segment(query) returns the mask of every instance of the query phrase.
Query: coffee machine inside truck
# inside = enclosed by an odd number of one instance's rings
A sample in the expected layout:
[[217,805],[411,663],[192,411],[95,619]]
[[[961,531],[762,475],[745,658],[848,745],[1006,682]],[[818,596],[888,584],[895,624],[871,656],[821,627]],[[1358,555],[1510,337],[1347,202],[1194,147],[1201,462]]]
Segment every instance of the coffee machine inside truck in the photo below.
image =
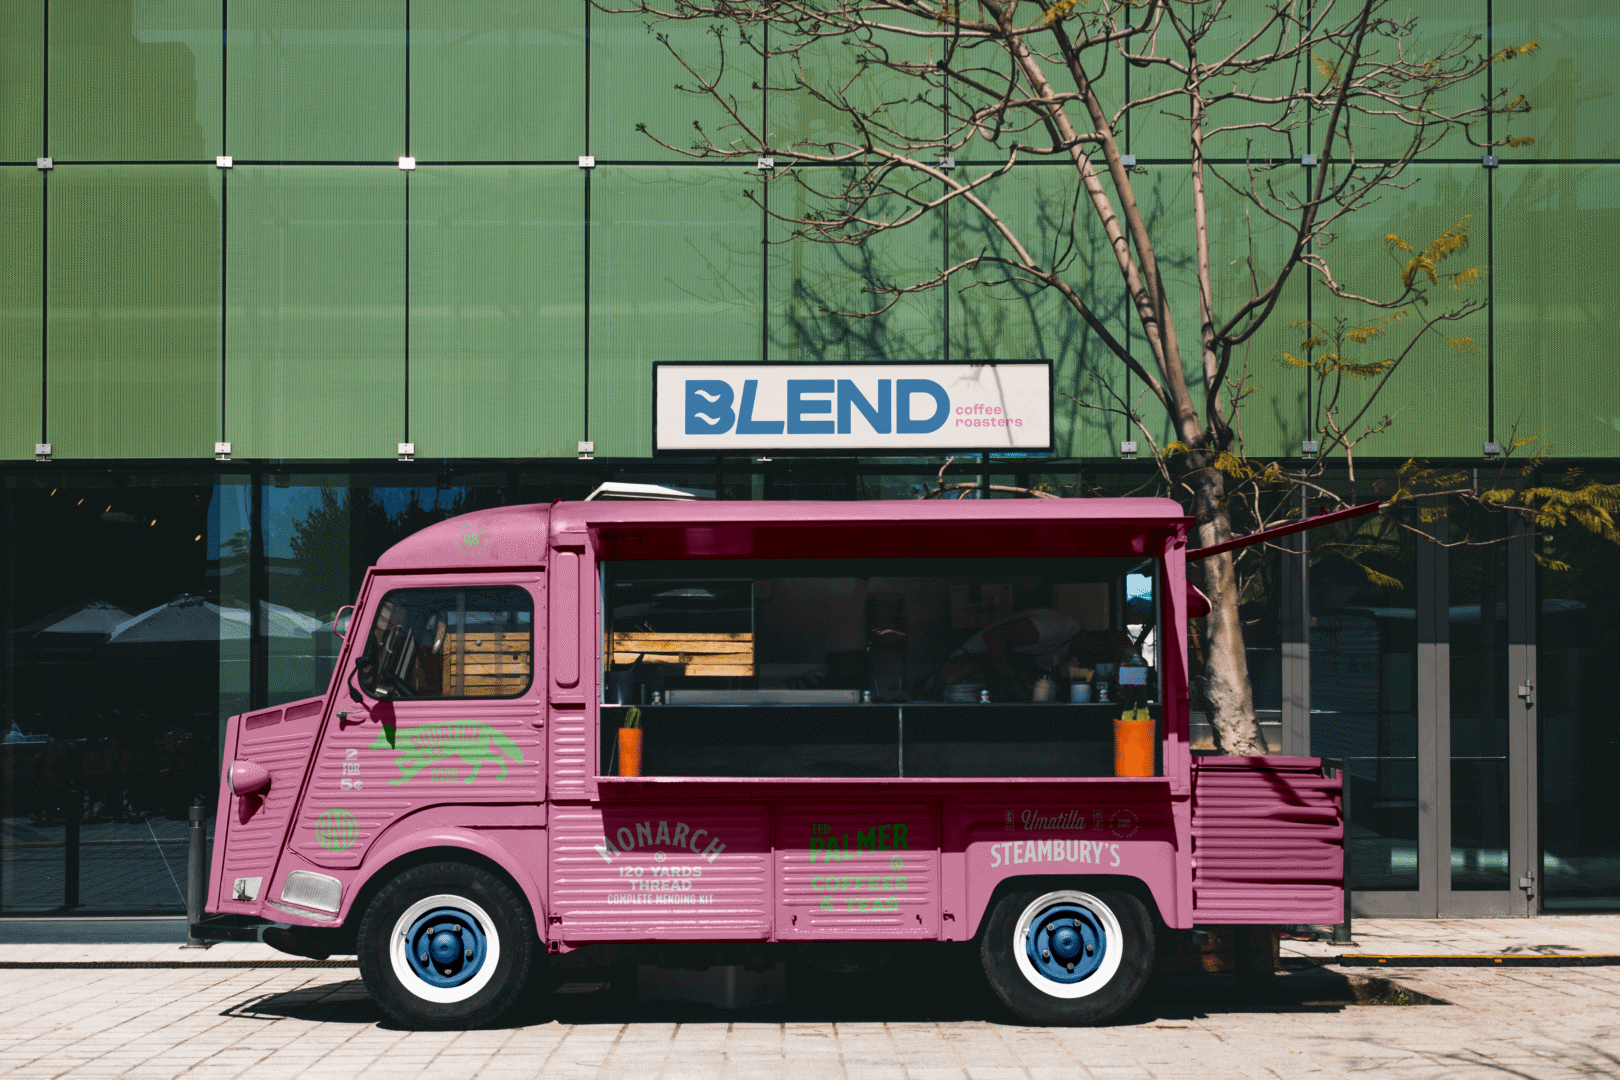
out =
[[1215,757],[1189,748],[1187,626],[1208,604],[1185,575],[1190,521],[1170,499],[1035,499],[976,502],[582,502],[485,510],[434,525],[391,548],[368,573],[354,606],[336,624],[344,640],[327,695],[230,718],[203,938],[255,936],[300,956],[356,952],[364,981],[383,1013],[407,1027],[461,1027],[492,1022],[531,981],[605,954],[622,959],[679,945],[720,957],[837,957],[844,966],[933,942],[972,948],[998,998],[1026,1023],[1094,1025],[1114,1018],[1138,996],[1167,940],[1191,928],[1339,922],[1343,858],[1339,782],[1306,757]]

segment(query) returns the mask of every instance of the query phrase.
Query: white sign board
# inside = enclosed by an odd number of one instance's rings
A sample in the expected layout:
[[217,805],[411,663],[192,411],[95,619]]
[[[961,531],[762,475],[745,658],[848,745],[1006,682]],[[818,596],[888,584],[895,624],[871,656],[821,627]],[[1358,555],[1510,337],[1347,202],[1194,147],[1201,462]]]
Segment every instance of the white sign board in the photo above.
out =
[[774,451],[898,453],[913,451],[1048,451],[1052,442],[1051,364],[1042,361],[1009,363],[864,363],[842,364],[788,363],[754,364],[655,363],[654,451],[711,454]]

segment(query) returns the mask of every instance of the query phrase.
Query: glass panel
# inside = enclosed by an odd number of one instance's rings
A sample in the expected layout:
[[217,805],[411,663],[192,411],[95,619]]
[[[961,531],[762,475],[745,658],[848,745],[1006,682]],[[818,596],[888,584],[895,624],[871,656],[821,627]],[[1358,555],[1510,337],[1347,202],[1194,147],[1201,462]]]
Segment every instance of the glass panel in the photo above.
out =
[[1126,739],[1146,758],[1121,775],[1153,775],[1158,692],[1153,634],[1156,569],[1138,560],[1082,558],[1062,560],[864,560],[611,563],[604,570],[607,648],[604,656],[602,769],[614,772],[621,724],[642,727],[642,767],[647,775],[1115,775],[1118,718],[1146,723]]
[[1418,789],[1416,671],[1415,547],[1411,535],[1379,515],[1309,530],[1311,627],[1310,654],[1312,752],[1318,755],[1348,759],[1353,813],[1349,849],[1353,885],[1357,891],[1415,891],[1418,887]]
[[[902,33],[870,32],[846,36],[788,35],[777,29],[766,39],[774,52],[768,71],[771,87],[768,105],[772,147],[825,155],[846,153],[870,140],[931,161],[940,155],[930,147],[930,141],[943,134],[945,122],[941,109],[946,100],[937,75],[926,79],[882,67],[888,63],[927,65],[943,52],[938,41]],[[925,17],[890,9],[873,21],[926,34],[941,31]],[[848,108],[833,107],[829,102],[843,100]]]
[[1620,456],[1620,383],[1606,359],[1608,313],[1618,284],[1614,268],[1600,261],[1573,275],[1547,272],[1567,251],[1592,245],[1606,246],[1620,241],[1620,167],[1609,165],[1550,165],[1498,171],[1495,183],[1494,302],[1496,306],[1496,433],[1502,440],[1540,434],[1560,456]]
[[[1620,752],[1620,713],[1614,708],[1613,660],[1620,652],[1620,564],[1613,544],[1572,523],[1551,531],[1541,545],[1541,555],[1569,564],[1570,570],[1541,570],[1537,652],[1536,703],[1540,739],[1539,814],[1543,908],[1550,911],[1620,911],[1620,802],[1614,795],[1613,764]],[[1592,474],[1591,481],[1620,483],[1620,475]]]
[[[1487,411],[1487,313],[1482,310],[1460,320],[1438,324],[1437,331],[1459,341],[1456,347],[1432,332],[1408,353],[1365,415],[1354,421],[1378,381],[1347,378],[1334,415],[1340,427],[1374,426],[1387,417],[1394,421],[1388,432],[1363,442],[1356,451],[1363,456],[1453,455],[1479,452]],[[1487,171],[1476,165],[1416,165],[1405,173],[1406,190],[1387,192],[1374,209],[1345,217],[1337,239],[1323,251],[1338,280],[1354,293],[1381,298],[1399,296],[1405,261],[1392,260],[1383,247],[1383,237],[1392,231],[1419,249],[1461,222],[1469,225],[1472,244],[1441,267],[1448,272],[1480,267],[1482,275],[1490,260],[1487,248]],[[1465,302],[1488,300],[1483,283],[1456,292],[1443,282],[1429,291],[1429,304],[1420,309],[1422,319],[1459,309]],[[1315,285],[1313,317],[1317,325],[1330,326],[1341,316],[1353,324],[1369,321],[1367,307],[1335,299]],[[1360,355],[1378,360],[1397,356],[1417,330],[1417,313],[1366,344]],[[1290,351],[1297,353],[1300,338],[1294,334]],[[1499,388],[1498,409],[1506,407]]]
[[[1505,516],[1454,506],[1449,513],[1448,542],[1461,545],[1448,548],[1450,657],[1451,813],[1450,862],[1451,888],[1456,891],[1505,890],[1509,888],[1508,707],[1506,579],[1508,550],[1504,543],[1488,544],[1504,535]],[[1467,546],[1469,542],[1484,542],[1489,546]]]
[[43,179],[32,169],[0,169],[0,383],[6,390],[0,397],[0,459],[29,459],[40,436],[41,411],[42,255]]
[[160,4],[135,0],[51,0],[50,9],[50,150],[60,160],[202,160],[224,152],[221,139],[222,75],[222,0],[165,0]]
[[[1234,349],[1228,380],[1243,380],[1249,392],[1233,427],[1248,455],[1296,455],[1304,434],[1306,378],[1280,360],[1282,350],[1297,354],[1302,335],[1293,322],[1306,318],[1306,275],[1296,268],[1272,314],[1253,336]],[[1191,181],[1184,167],[1144,166],[1131,175],[1136,198],[1141,202],[1170,302],[1173,329],[1189,384],[1201,395],[1203,385],[1197,247]],[[1274,279],[1295,239],[1291,229],[1259,213],[1252,204],[1212,179],[1207,197],[1214,312],[1222,322]],[[1126,394],[1124,374],[1117,363],[1102,368],[1111,384],[1106,388],[1093,383],[1088,400],[1118,408],[1122,404],[1112,394]],[[1168,414],[1149,397],[1138,402],[1133,396],[1131,404],[1145,411],[1161,445],[1180,438],[1171,432]],[[1128,338],[1137,355],[1150,359],[1140,320],[1131,315]],[[1117,292],[1118,271],[1111,260],[1099,263],[1096,279]],[[1290,197],[1283,180],[1278,180],[1268,205]],[[1118,452],[1116,444],[1102,451],[1109,457]],[[1231,387],[1222,391],[1223,401],[1231,401]],[[1082,417],[1099,415],[1091,410],[1079,410]],[[1321,322],[1323,307],[1319,301],[1315,315]],[[1120,437],[1137,439],[1135,431]]]
[[227,422],[235,456],[259,458],[374,458],[390,456],[404,435],[405,176],[397,167],[236,167],[229,177],[227,336]]
[[[1206,93],[1222,97],[1211,105],[1204,125],[1206,158],[1258,164],[1276,158],[1296,158],[1307,149],[1305,108],[1297,104],[1290,115],[1283,104],[1255,104],[1235,98],[1235,93],[1279,97],[1321,85],[1321,76],[1307,63],[1271,63],[1251,73],[1235,69],[1238,62],[1271,53],[1283,43],[1274,31],[1250,41],[1259,27],[1258,11],[1243,14],[1206,12],[1190,19],[1206,28],[1197,48],[1199,61],[1212,64],[1232,57],[1232,66],[1206,84]],[[1192,150],[1186,97],[1169,97],[1150,102],[1132,110],[1128,119],[1128,151],[1140,157],[1189,161]],[[1124,65],[1116,55],[1110,59],[1123,73],[1130,99],[1139,100],[1185,85],[1185,76],[1162,65]],[[1131,53],[1163,57],[1185,65],[1189,54],[1180,36],[1157,34],[1148,39],[1138,35],[1130,40]],[[1126,99],[1118,87],[1103,103],[1111,116]],[[1336,24],[1351,18],[1332,8],[1324,16]],[[1243,185],[1242,164],[1228,168],[1233,181]],[[1289,35],[1289,41],[1298,41],[1298,32]]]
[[744,195],[757,181],[746,169],[664,166],[639,168],[598,168],[591,177],[590,352],[590,435],[599,456],[650,456],[651,442],[652,360],[759,360],[761,212]]
[[220,260],[220,174],[211,166],[63,166],[49,180],[49,434],[56,457],[207,458],[219,436]]
[[[771,242],[767,255],[769,319],[768,359],[792,361],[938,360],[945,354],[945,290],[908,294],[889,306],[893,296],[874,293],[873,288],[914,285],[932,278],[943,269],[945,254],[944,216],[936,213],[896,231],[872,237],[858,245],[791,238],[794,226],[774,218],[766,225]],[[807,194],[804,184],[821,193],[841,191],[849,175],[840,169],[799,170],[788,183],[775,182],[767,192],[770,212],[792,219],[803,219],[826,208],[826,200]],[[876,217],[902,213],[898,199],[873,199],[862,211]]]
[[280,621],[266,621],[268,702],[275,704],[327,693],[341,641],[330,632],[338,609],[355,601],[364,573],[389,547],[427,526],[455,515],[508,502],[503,475],[445,473],[402,477],[337,474],[277,474],[261,490],[268,589],[264,604]]
[[[1521,42],[1490,38],[1488,16],[1491,0],[1419,0],[1392,6],[1378,33],[1370,35],[1369,59],[1389,63],[1399,57],[1415,68],[1449,54],[1456,58],[1444,62],[1445,69],[1466,68],[1489,50]],[[1351,141],[1357,159],[1401,157],[1411,151],[1415,127],[1406,119],[1415,119],[1409,111],[1396,116],[1367,114],[1387,111],[1374,102],[1352,118]],[[1411,102],[1422,100],[1439,113],[1453,115],[1479,108],[1488,87],[1483,75],[1437,93],[1425,94],[1420,82],[1411,83]],[[1478,159],[1483,152],[1471,144],[1460,129],[1452,128],[1441,134],[1431,129],[1423,133],[1419,156]],[[1482,116],[1467,132],[1476,141],[1485,141],[1486,126]],[[1333,9],[1340,22],[1354,20],[1354,13]],[[1313,149],[1320,149],[1320,122],[1313,131]],[[1321,86],[1321,76],[1312,63],[1311,75],[1317,88]],[[1401,38],[1390,36],[1392,27],[1410,31]],[[1334,157],[1347,161],[1349,154],[1341,148]],[[1498,94],[1503,84],[1495,83]]]
[[43,143],[42,131],[44,92],[44,46],[45,6],[37,0],[0,0],[0,161],[31,161],[48,152]]
[[[680,61],[688,62],[702,79],[720,79],[720,89],[757,132],[763,121],[760,60],[753,47],[739,43],[734,23],[711,24],[703,21],[665,21],[653,24],[635,14],[610,14],[598,9],[590,13],[590,146],[571,153],[592,153],[603,161],[686,161],[685,151],[706,137],[722,148],[748,138],[728,113],[708,95],[675,88],[695,86],[696,80]],[[751,160],[737,163],[739,168],[753,168]],[[717,26],[725,35],[717,38],[712,29]],[[702,135],[694,129],[694,123],[702,124]],[[657,140],[680,149],[670,151]]]
[[577,167],[423,167],[411,177],[411,439],[422,457],[566,457],[574,454],[584,426],[583,180]]
[[4,616],[6,713],[4,830],[0,837],[0,909],[7,911],[150,912],[183,910],[185,899],[187,813],[195,794],[211,808],[217,787],[221,644],[246,637],[246,625],[219,604],[222,544],[220,490],[212,481],[165,475],[104,473],[96,476],[10,477],[6,489],[10,527],[26,520],[31,534],[49,541],[12,548],[18,557],[5,566],[7,604]]
[[584,122],[586,4],[581,0],[516,5],[494,0],[411,0],[411,151],[422,161],[571,161],[585,151]]
[[1509,99],[1524,94],[1532,110],[1514,118],[1510,126],[1497,121],[1496,137],[1532,136],[1533,145],[1498,149],[1503,158],[1574,159],[1613,158],[1620,154],[1620,110],[1616,110],[1612,59],[1620,45],[1620,11],[1576,0],[1493,0],[1494,39],[1499,48],[1537,40],[1540,50],[1496,67],[1493,74],[1496,91]]
[[341,3],[309,3],[302,0],[235,0],[229,4],[228,55],[228,151],[243,161],[393,161],[405,153],[406,68],[405,5],[391,0],[345,0]]
[[502,698],[521,696],[533,680],[533,604],[528,592],[516,587],[489,587],[473,589],[418,589],[389,591],[379,603],[364,652],[356,664],[362,689],[377,699]]
[[[1123,421],[1114,413],[1075,407],[1064,394],[1098,404],[1099,380],[1123,371],[1121,362],[1057,290],[1022,282],[1011,266],[985,264],[957,275],[948,289],[952,358],[996,360],[1049,359],[1055,362],[1054,456],[1112,456],[1125,435]],[[1100,319],[1123,342],[1128,310],[1115,262],[1089,202],[1074,202],[1077,174],[1071,164],[1022,167],[981,187],[983,198],[1039,265],[1063,267],[1065,280],[1078,289]],[[950,265],[981,254],[1003,257],[1013,255],[999,229],[964,202],[950,211]],[[1097,281],[1109,281],[1109,288],[1098,289]]]

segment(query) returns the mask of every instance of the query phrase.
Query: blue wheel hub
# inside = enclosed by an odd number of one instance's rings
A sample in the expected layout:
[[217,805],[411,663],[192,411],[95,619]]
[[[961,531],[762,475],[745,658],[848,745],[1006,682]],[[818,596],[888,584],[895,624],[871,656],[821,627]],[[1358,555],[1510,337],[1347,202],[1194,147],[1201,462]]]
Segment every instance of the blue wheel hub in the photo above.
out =
[[1090,975],[1101,965],[1108,943],[1102,923],[1087,907],[1071,902],[1059,902],[1048,907],[1033,919],[1025,936],[1026,953],[1032,966],[1040,975],[1057,983],[1070,984],[1078,982]]
[[413,923],[407,935],[405,944],[412,969],[424,982],[437,987],[456,987],[473,978],[481,969],[487,957],[488,941],[478,924],[468,913],[452,908],[441,908],[428,913]]

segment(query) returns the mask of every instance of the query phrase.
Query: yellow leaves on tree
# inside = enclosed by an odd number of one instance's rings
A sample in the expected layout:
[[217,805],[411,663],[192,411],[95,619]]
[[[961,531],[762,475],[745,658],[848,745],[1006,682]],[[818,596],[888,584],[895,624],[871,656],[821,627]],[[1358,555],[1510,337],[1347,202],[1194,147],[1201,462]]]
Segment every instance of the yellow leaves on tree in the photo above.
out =
[[1470,241],[1468,216],[1432,240],[1421,252],[1415,252],[1413,246],[1394,233],[1386,234],[1383,242],[1386,249],[1392,256],[1402,253],[1414,253],[1400,276],[1403,284],[1409,291],[1420,278],[1425,278],[1432,284],[1438,284],[1443,276],[1454,290],[1460,290],[1478,281],[1481,271],[1477,266],[1465,270],[1442,274],[1438,268],[1445,261],[1467,250]]
[[1049,28],[1066,17],[1074,8],[1079,0],[1057,0],[1046,10],[1043,20],[1043,25]]

